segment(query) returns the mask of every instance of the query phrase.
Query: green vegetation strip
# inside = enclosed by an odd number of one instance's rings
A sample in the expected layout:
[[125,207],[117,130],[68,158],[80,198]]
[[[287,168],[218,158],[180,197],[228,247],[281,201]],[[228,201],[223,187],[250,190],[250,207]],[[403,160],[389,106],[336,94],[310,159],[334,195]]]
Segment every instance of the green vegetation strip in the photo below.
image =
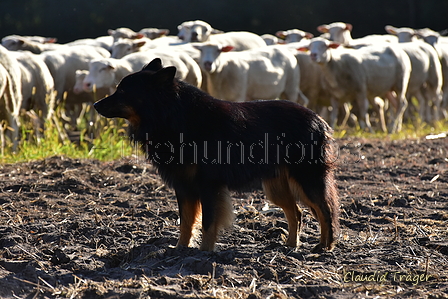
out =
[[[68,127],[68,123],[64,121],[60,111],[56,111],[55,116],[45,124],[45,129],[40,138],[36,136],[36,131],[29,120],[23,119],[22,123],[31,125],[23,127],[19,148],[16,152],[12,152],[10,142],[8,142],[4,150],[0,155],[0,164],[31,161],[53,156],[63,156],[82,159],[88,158],[109,161],[141,154],[130,141],[126,133],[127,125],[124,120],[111,120],[102,118],[95,114],[92,121],[86,116],[77,119],[77,135],[70,138],[63,127]],[[393,134],[388,134],[380,132],[371,133],[357,128],[336,128],[334,135],[336,139],[353,137],[353,138],[376,139],[376,138],[394,140],[414,138],[418,138],[433,134],[448,133],[448,120],[443,120],[431,125],[424,123],[415,117],[413,123],[405,123],[401,132]]]

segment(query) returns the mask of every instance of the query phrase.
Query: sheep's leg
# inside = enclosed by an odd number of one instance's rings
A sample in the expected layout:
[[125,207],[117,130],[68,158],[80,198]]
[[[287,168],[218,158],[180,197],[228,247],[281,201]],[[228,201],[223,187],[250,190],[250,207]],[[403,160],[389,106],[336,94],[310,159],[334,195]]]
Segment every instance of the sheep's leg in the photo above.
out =
[[[428,85],[425,89],[419,91],[421,95],[423,91],[422,99],[423,98],[426,102],[426,108],[427,110],[425,115],[426,119],[427,122],[431,122],[438,121],[440,118],[440,112],[443,104],[443,96],[441,92],[438,92]],[[432,109],[430,109],[431,105],[432,103]],[[423,114],[422,117],[423,119]]]
[[[427,93],[424,97],[421,91],[417,91],[414,95],[414,96],[417,100],[418,104],[418,113],[422,121],[428,121],[430,122],[432,118],[428,113],[430,112],[429,103],[429,98]],[[412,95],[408,95],[407,98],[412,99]]]
[[4,156],[4,152],[6,143],[5,136],[5,131],[6,123],[3,121],[1,121],[0,124],[0,153],[2,157]]
[[387,133],[387,128],[385,118],[384,108],[385,104],[384,100],[378,97],[375,97],[374,101],[375,107],[379,115],[381,128],[383,132]]
[[392,124],[390,131],[391,133],[400,132],[402,128],[403,115],[407,107],[408,103],[404,94],[405,93],[399,93],[397,94],[398,104],[397,111],[395,115],[394,119],[391,124]]
[[338,116],[339,104],[338,100],[332,97],[331,99],[331,103],[332,109],[330,117],[330,122],[331,126],[333,129],[336,128]]
[[341,127],[345,127],[347,124],[348,120],[350,117],[350,108],[348,104],[349,103],[344,103],[343,105],[345,116],[344,114],[344,118],[341,124]]
[[370,122],[370,120],[368,112],[369,102],[367,98],[363,96],[363,97],[358,98],[358,101],[357,101],[359,109],[359,124],[361,128],[361,129],[365,129],[367,127],[372,134],[374,132]]
[[448,119],[448,85],[445,90],[443,92],[441,107],[441,110],[443,115],[445,119]]
[[304,92],[300,91],[299,92],[298,96],[299,100],[298,102],[302,105],[306,107],[308,106],[310,101],[309,100],[303,93]]

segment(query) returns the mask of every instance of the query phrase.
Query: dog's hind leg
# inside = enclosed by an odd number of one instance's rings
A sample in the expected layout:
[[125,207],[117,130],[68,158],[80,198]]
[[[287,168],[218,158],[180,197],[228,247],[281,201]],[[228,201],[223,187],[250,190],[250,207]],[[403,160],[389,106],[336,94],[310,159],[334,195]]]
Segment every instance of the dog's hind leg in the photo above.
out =
[[295,197],[311,209],[313,214],[320,224],[321,235],[320,242],[312,251],[317,252],[324,250],[332,250],[334,247],[338,237],[339,231],[339,206],[336,187],[334,181],[330,175],[326,178],[322,178],[318,176],[313,176],[312,173],[302,173],[300,180],[298,180],[290,176],[288,180],[291,190]]
[[176,190],[176,195],[178,203],[179,208],[180,220],[180,236],[176,247],[184,246],[188,247],[190,245],[190,241],[193,234],[193,230],[196,223],[201,213],[201,205],[199,200],[199,196],[188,195],[183,192]]
[[231,225],[234,218],[233,208],[228,188],[226,186],[216,187],[212,187],[209,185],[202,190],[201,194],[202,214],[202,230],[203,234],[200,249],[206,251],[213,251],[218,237],[218,233],[223,229]]
[[302,223],[302,212],[300,208],[297,204],[296,200],[290,190],[289,185],[285,176],[281,174],[278,178],[268,179],[263,180],[263,189],[268,200],[274,204],[280,207],[284,212],[288,222],[288,238],[286,242],[286,246],[296,247],[297,245],[298,233],[300,232]]

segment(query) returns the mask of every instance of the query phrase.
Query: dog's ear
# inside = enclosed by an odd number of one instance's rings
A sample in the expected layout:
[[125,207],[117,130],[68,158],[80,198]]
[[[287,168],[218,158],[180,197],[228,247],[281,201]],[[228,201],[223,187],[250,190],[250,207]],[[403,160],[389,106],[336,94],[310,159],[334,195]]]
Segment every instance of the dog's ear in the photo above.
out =
[[156,72],[162,69],[163,68],[161,59],[159,58],[155,58],[149,63],[145,66],[143,67],[142,71],[149,71]]
[[156,84],[161,85],[167,85],[173,83],[174,78],[176,73],[176,67],[172,66],[168,66],[170,67],[163,68],[155,73],[153,76],[154,79]]

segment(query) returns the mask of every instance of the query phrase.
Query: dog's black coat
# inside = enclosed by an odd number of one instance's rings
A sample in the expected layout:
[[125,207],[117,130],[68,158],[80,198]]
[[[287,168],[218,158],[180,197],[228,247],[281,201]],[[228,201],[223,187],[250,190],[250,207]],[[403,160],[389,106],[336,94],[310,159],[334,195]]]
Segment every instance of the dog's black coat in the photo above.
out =
[[176,69],[172,67],[163,68],[159,59],[155,59],[141,71],[125,77],[118,86],[114,94],[94,104],[98,112],[104,116],[126,118],[130,124],[130,136],[141,144],[149,159],[157,168],[164,181],[176,190],[178,197],[184,195],[189,198],[199,198],[202,206],[203,218],[203,229],[207,230],[213,221],[214,199],[223,187],[238,191],[263,180],[278,177],[280,169],[287,169],[289,176],[296,180],[310,199],[323,197],[328,181],[332,184],[333,160],[331,129],[324,120],[311,110],[289,101],[261,101],[238,103],[232,103],[216,99],[196,88],[174,78]]

